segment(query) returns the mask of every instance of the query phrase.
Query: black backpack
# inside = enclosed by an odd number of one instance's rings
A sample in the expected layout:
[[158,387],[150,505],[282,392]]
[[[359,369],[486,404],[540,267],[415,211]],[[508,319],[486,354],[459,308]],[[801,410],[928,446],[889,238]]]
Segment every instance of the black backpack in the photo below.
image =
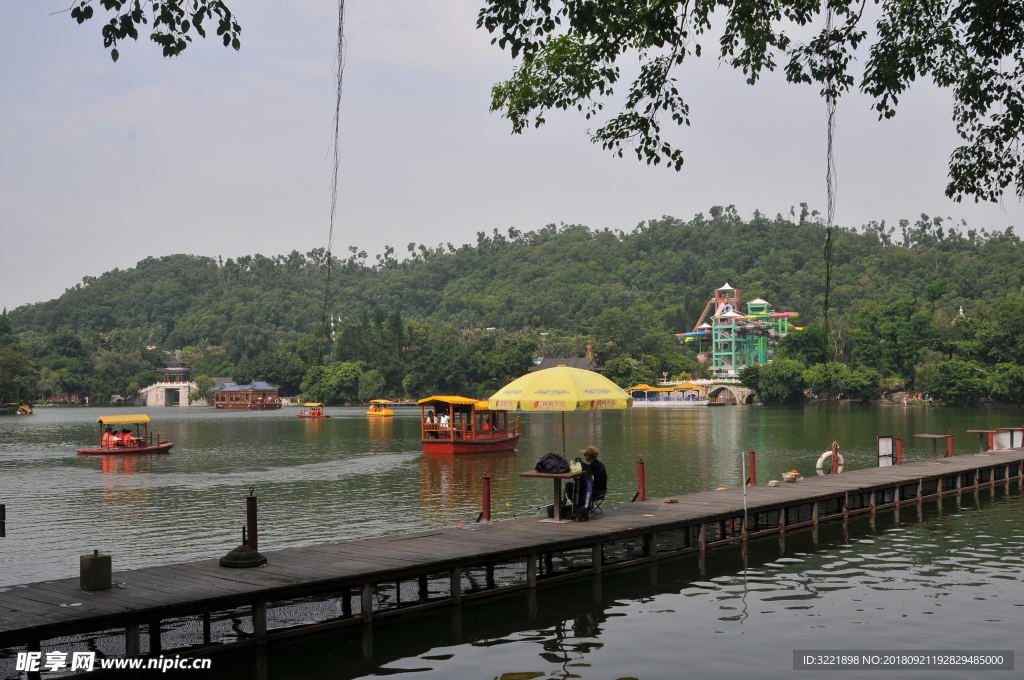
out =
[[535,469],[537,472],[548,473],[565,473],[569,472],[569,463],[563,458],[553,453],[547,453],[536,464]]

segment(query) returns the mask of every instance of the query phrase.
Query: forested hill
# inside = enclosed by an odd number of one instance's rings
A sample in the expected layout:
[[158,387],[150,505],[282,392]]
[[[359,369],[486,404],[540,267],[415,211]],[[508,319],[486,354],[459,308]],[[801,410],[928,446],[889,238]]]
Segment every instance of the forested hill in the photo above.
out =
[[781,311],[798,311],[801,330],[780,340],[775,361],[742,377],[769,402],[801,400],[806,386],[817,394],[872,398],[895,385],[931,392],[947,403],[966,403],[983,398],[1024,403],[1024,247],[1012,232],[959,231],[936,219],[837,231],[835,240],[830,338],[819,324],[824,293],[823,226],[811,216],[741,219],[732,209],[713,208],[710,217],[653,220],[628,233],[555,225],[534,232],[480,233],[475,245],[410,246],[400,260],[391,247],[373,263],[357,248],[331,264],[329,307],[333,342],[321,331],[328,267],[324,250],[273,257],[258,255],[225,260],[183,255],[148,258],[127,271],[116,270],[86,280],[56,300],[22,307],[0,317],[0,402],[27,399],[104,403],[153,383],[169,352],[177,349],[196,372],[200,395],[209,388],[211,376],[230,376],[241,383],[260,378],[281,386],[282,393],[333,403],[384,396],[420,397],[434,393],[485,396],[528,369],[535,356],[580,356],[589,348],[597,353],[608,376],[623,386],[659,378],[707,375],[707,363],[693,343],[681,344],[672,334],[691,330],[713,290],[729,282],[747,300],[763,297]]
[[[594,231],[582,226],[550,226],[534,232],[480,233],[474,245],[431,247],[411,244],[400,261],[390,247],[375,263],[352,247],[348,258],[334,261],[330,299],[332,316],[353,321],[367,312],[465,328],[530,328],[585,334],[601,331],[595,325],[612,310],[622,310],[625,319],[675,332],[689,330],[713,289],[727,282],[742,291],[744,299],[763,297],[780,309],[800,312],[802,322],[814,322],[820,315],[824,288],[823,227],[814,221],[756,216],[745,222],[732,209],[713,209],[710,219],[700,215],[687,223],[670,217],[645,223],[630,232]],[[14,330],[51,333],[64,326],[76,332],[141,329],[152,344],[168,347],[223,343],[234,329],[255,327],[278,334],[310,333],[320,324],[326,274],[324,251],[270,257],[255,255],[222,261],[183,254],[146,258],[132,269],[112,271],[84,281],[55,300],[19,308],[8,315]],[[978,316],[998,315],[995,303],[1005,296],[1020,296],[1024,282],[1024,248],[1012,232],[961,232],[923,216],[917,223],[840,230],[836,236],[831,310],[838,322],[878,304],[907,299],[952,313],[961,306]]]

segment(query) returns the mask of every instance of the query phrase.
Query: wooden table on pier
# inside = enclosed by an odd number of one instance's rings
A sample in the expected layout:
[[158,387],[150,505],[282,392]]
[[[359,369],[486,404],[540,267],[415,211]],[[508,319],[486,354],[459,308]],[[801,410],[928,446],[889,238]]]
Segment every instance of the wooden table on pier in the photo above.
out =
[[562,520],[561,516],[562,494],[562,481],[571,479],[581,474],[572,472],[560,473],[545,473],[533,470],[520,473],[520,477],[527,478],[554,479],[554,496],[553,517],[550,519],[542,519],[541,522],[552,522],[559,523],[571,521],[572,520]]
[[[916,438],[931,440],[932,444],[933,462],[937,462],[937,454],[936,450],[937,442],[940,439],[950,440],[953,435],[949,434],[914,434],[913,437]],[[949,455],[947,451],[947,456]]]
[[968,429],[967,433],[975,433],[979,434],[979,452],[983,453],[990,449],[986,440],[986,435],[994,434],[997,431],[993,429]]

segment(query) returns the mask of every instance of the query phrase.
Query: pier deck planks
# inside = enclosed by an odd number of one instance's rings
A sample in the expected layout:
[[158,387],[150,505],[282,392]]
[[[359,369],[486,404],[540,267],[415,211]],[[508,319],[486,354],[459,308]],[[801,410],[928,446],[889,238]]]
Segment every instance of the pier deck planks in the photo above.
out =
[[[491,563],[503,557],[521,558],[528,553],[568,549],[707,520],[734,517],[743,513],[743,492],[741,487],[715,491],[700,492],[642,502],[608,507],[589,522],[560,524],[539,522],[537,517],[507,520],[488,525],[473,525],[265,552],[269,565],[254,569],[231,569],[220,567],[216,559],[114,572],[114,589],[83,593],[76,577],[17,586],[0,587],[0,646],[16,645],[78,631],[91,630],[217,608],[323,592],[325,586],[350,587],[366,582],[385,582],[420,574],[441,572],[453,567]],[[838,476],[809,477],[791,485],[747,487],[746,499],[749,512],[758,512],[883,487],[887,487],[1024,460],[1023,449],[914,462],[892,467],[847,471]]]

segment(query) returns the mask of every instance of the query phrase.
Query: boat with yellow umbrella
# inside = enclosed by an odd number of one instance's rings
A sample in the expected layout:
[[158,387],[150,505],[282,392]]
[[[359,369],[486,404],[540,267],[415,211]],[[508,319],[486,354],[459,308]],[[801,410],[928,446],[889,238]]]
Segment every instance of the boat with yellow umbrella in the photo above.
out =
[[372,417],[389,417],[394,415],[393,410],[389,407],[395,403],[386,399],[375,399],[370,401],[370,405],[366,413],[367,416]]
[[593,371],[565,366],[557,366],[532,372],[518,378],[491,395],[487,401],[491,409],[534,411],[560,411],[562,415],[562,451],[565,455],[565,411],[619,409],[632,407],[633,399],[627,392],[602,375]]
[[323,403],[317,402],[306,402],[302,404],[303,408],[296,416],[300,418],[317,420],[331,417],[332,416],[323,413]]
[[[99,427],[98,445],[76,448],[76,453],[84,455],[169,453],[174,444],[169,441],[160,439],[159,435],[151,435],[149,431],[150,417],[144,414],[101,415],[96,421]],[[113,427],[120,425],[135,425],[135,434],[133,435],[124,428],[124,434],[116,434]]]

